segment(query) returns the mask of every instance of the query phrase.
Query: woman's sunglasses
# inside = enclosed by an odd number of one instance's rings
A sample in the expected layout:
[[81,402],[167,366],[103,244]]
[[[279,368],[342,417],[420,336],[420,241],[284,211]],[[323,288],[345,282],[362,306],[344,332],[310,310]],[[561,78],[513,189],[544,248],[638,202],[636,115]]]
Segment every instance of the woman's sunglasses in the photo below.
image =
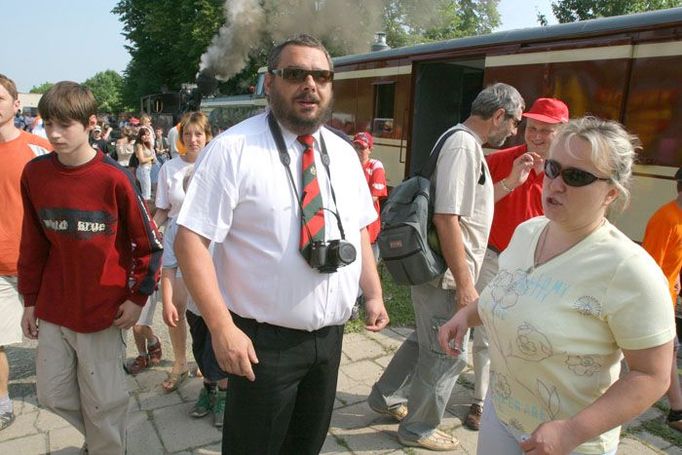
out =
[[309,70],[298,68],[285,68],[281,69],[271,69],[267,71],[271,74],[282,77],[286,81],[294,83],[303,83],[309,75],[312,76],[314,81],[319,84],[325,84],[333,80],[334,72],[329,70]]
[[573,187],[580,187],[588,185],[596,181],[610,181],[610,178],[601,178],[583,170],[571,167],[563,169],[560,163],[551,159],[546,159],[544,163],[544,173],[548,178],[553,179],[560,175],[566,185]]

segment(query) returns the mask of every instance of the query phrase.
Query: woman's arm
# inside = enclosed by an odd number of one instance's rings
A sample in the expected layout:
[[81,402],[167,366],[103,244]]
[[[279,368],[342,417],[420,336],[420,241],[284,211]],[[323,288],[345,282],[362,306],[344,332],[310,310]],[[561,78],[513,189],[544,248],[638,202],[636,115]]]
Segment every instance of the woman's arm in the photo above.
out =
[[167,209],[157,208],[154,214],[153,219],[158,228],[159,227],[161,226],[167,221],[168,217],[169,210]]
[[140,144],[136,144],[135,147],[135,154],[137,157],[140,165],[151,163],[153,160],[153,156],[147,157],[144,152],[144,146]]
[[462,350],[462,345],[467,341],[462,339],[470,327],[483,325],[478,312],[478,299],[473,303],[465,306],[459,309],[451,319],[440,327],[438,335],[440,345],[443,351],[449,355],[458,356]]
[[649,407],[665,393],[669,385],[673,354],[673,341],[657,347],[639,350],[623,350],[630,371],[617,381],[597,400],[570,419],[546,422],[538,427],[527,440],[520,443],[521,448],[526,452],[533,450],[532,454],[568,454],[579,445],[603,433],[636,417]]

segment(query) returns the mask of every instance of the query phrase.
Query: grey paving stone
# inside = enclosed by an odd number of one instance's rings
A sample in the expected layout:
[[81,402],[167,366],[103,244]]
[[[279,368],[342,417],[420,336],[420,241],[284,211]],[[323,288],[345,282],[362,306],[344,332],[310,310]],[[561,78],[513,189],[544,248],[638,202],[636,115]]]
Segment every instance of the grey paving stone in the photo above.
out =
[[156,428],[161,438],[163,445],[168,452],[174,452],[219,443],[222,435],[221,431],[214,427],[210,418],[194,419],[187,415],[192,406],[192,403],[182,403],[177,405],[157,409],[152,412],[152,416]]
[[38,412],[34,412],[29,414],[24,414],[16,416],[15,421],[8,427],[0,432],[0,442],[33,435],[39,432],[35,425],[38,416]]
[[51,430],[65,427],[70,426],[70,423],[65,420],[61,417],[45,409],[41,409],[38,414],[37,419],[35,423],[36,428],[41,432],[45,432]]
[[386,349],[380,344],[362,334],[350,334],[345,336],[344,335],[343,348],[344,354],[348,356],[350,360],[354,362],[359,360],[376,358],[386,354]]
[[195,455],[221,455],[221,444],[219,443],[200,448],[196,449],[192,452]]
[[47,434],[34,434],[32,435],[5,441],[0,437],[0,454],[23,455],[39,455],[46,454],[48,450]]
[[49,439],[49,447],[50,453],[55,453],[67,455],[68,454],[78,455],[79,452],[84,442],[84,436],[72,426],[69,426],[64,428],[60,428],[49,431],[48,435]]
[[175,405],[184,402],[178,392],[166,393],[158,391],[141,392],[138,396],[139,405],[141,410],[152,410]]
[[149,419],[149,412],[145,411],[139,411],[129,414],[128,419],[127,431],[128,441],[128,453],[133,454],[150,454],[159,453],[162,446],[160,439],[153,424]]
[[671,443],[664,439],[658,436],[652,434],[645,431],[641,431],[634,434],[635,437],[640,440],[643,441],[650,446],[657,449],[662,450],[669,448],[671,445]]
[[617,451],[618,455],[651,455],[663,453],[658,450],[653,448],[636,438],[628,436],[626,436],[621,439]]

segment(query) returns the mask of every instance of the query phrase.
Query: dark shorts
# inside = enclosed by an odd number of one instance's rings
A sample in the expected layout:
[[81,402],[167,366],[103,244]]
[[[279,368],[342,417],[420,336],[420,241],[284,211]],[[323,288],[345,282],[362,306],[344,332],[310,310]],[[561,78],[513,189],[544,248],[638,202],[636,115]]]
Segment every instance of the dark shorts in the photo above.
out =
[[203,318],[190,311],[186,311],[186,317],[189,327],[192,340],[192,352],[197,363],[205,378],[212,382],[227,378],[227,374],[218,365],[212,346],[210,333]]

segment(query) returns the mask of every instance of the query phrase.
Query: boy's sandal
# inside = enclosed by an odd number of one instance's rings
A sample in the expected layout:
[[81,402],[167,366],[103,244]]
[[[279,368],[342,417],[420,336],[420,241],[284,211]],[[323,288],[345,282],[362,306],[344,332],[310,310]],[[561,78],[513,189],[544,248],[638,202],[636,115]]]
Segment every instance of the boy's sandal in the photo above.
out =
[[136,375],[149,366],[149,358],[147,354],[141,354],[136,357],[133,361],[125,365],[125,370],[130,374],[134,376]]
[[170,372],[167,379],[163,381],[161,385],[165,392],[168,393],[175,391],[189,376],[189,369],[179,373]]
[[151,364],[157,366],[160,364],[162,356],[162,348],[159,337],[155,337],[156,339],[156,343],[152,345],[148,345],[147,348]]

